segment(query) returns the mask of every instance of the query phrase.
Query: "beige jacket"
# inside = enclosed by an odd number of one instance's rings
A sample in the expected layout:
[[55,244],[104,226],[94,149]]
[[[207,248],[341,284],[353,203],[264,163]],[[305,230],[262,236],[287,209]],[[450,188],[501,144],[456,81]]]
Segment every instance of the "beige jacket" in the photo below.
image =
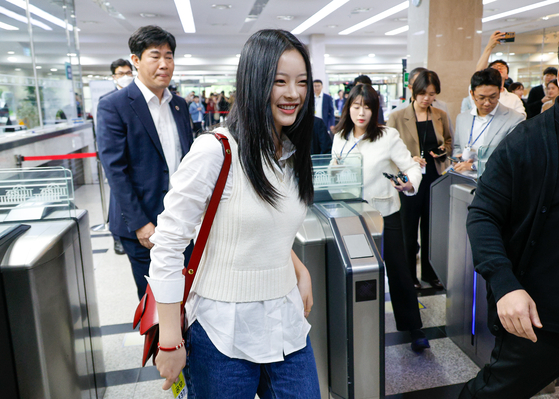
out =
[[[412,156],[420,156],[420,147],[418,134],[416,126],[416,119],[414,113],[413,105],[411,103],[407,108],[391,113],[387,126],[397,129],[402,139],[406,145]],[[439,146],[444,144],[448,155],[452,155],[452,137],[449,126],[447,114],[443,111],[436,108],[430,107],[430,117],[432,120],[437,140]],[[435,160],[435,164],[439,175],[451,164],[446,156],[444,161]]]

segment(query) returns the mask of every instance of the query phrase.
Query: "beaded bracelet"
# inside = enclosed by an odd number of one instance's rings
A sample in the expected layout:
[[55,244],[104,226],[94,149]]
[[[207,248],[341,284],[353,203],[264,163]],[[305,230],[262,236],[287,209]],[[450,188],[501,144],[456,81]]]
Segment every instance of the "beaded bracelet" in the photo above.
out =
[[182,339],[181,343],[178,345],[174,347],[161,347],[159,343],[158,344],[158,348],[162,351],[170,352],[173,351],[177,350],[184,346],[186,340]]

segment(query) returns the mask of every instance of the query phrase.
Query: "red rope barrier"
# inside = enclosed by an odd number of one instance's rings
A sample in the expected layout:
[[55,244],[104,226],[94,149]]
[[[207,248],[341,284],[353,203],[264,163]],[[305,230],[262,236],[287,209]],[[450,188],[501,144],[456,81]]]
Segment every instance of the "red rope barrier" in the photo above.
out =
[[52,155],[40,156],[22,157],[22,161],[33,161],[52,160],[75,159],[87,158],[96,157],[98,153],[81,153],[61,155]]

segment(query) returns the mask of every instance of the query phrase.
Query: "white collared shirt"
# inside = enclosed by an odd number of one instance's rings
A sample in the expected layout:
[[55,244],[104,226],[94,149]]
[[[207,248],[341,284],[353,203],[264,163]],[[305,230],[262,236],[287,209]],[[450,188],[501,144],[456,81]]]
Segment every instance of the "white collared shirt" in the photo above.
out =
[[505,88],[500,94],[499,103],[503,105],[508,108],[512,109],[517,112],[521,114],[526,118],[526,111],[522,102],[516,94],[508,92]]
[[315,116],[321,119],[323,119],[322,110],[323,98],[324,98],[322,93],[318,96],[315,95],[314,100],[315,98]]
[[[471,149],[475,153],[480,146],[485,146],[487,134],[486,134],[490,127],[486,126],[491,122],[494,117],[499,106],[499,102],[496,107],[487,115],[483,117],[478,115],[477,107],[471,108],[470,114],[474,116],[473,128],[471,131],[471,143],[468,142],[464,144],[467,148],[469,145]],[[481,137],[477,138],[479,137],[481,133]]]
[[181,160],[182,152],[178,131],[169,103],[172,99],[172,95],[166,87],[161,102],[158,97],[149,89],[136,77],[134,81],[142,93],[148,106],[150,113],[158,134],[169,171],[169,177],[177,170]]
[[[202,297],[193,292],[189,294],[185,307],[189,326],[197,319],[212,342],[221,353],[231,358],[243,359],[256,363],[270,363],[284,360],[284,356],[306,347],[306,338],[311,327],[304,316],[304,307],[297,285],[286,296],[269,300],[239,303],[218,301]],[[204,134],[195,140],[189,152],[184,158],[176,175],[171,178],[175,183],[173,188],[165,198],[165,209],[174,209],[172,219],[164,220],[158,219],[158,227],[155,234],[149,238],[155,245],[151,252],[150,276],[146,277],[157,300],[164,303],[174,303],[182,300],[184,289],[184,279],[182,275],[183,263],[172,261],[181,257],[185,247],[180,248],[159,231],[159,227],[167,223],[165,228],[179,232],[185,240],[185,245],[194,238],[210,197],[213,192],[224,158],[223,149],[217,140],[209,134]],[[273,163],[274,170],[280,176],[291,179],[293,172],[288,160],[297,150],[287,137],[282,136],[282,155],[277,163]],[[233,168],[230,168],[221,201],[225,201],[231,197],[233,188]],[[207,189],[208,183],[213,182],[209,193]],[[184,201],[188,201],[188,206],[184,206]]]

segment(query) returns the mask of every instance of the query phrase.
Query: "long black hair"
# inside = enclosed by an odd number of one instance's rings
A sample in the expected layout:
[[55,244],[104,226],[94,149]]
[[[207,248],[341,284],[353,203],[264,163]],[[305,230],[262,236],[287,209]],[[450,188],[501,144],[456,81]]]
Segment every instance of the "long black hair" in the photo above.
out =
[[[281,133],[286,135],[296,148],[293,164],[295,176],[298,181],[299,199],[310,206],[313,198],[312,167],[310,155],[314,121],[314,105],[310,57],[305,46],[292,34],[283,30],[262,30],[252,35],[246,43],[241,53],[236,78],[236,100],[232,108],[226,125],[238,144],[238,154],[243,170],[258,195],[272,206],[276,206],[280,195],[265,176],[263,165],[263,161],[270,167],[274,166],[276,150],[274,138],[281,143]],[[301,54],[305,62],[307,77],[307,91],[304,103],[293,125],[283,128],[281,132],[276,132],[271,106],[271,95],[276,77],[278,62],[282,54],[290,50],[296,50]]]
[[368,140],[372,142],[381,137],[385,127],[378,125],[378,120],[379,106],[380,104],[378,95],[375,89],[371,85],[365,84],[360,84],[353,87],[349,94],[349,96],[343,107],[342,114],[339,123],[335,126],[334,130],[336,133],[341,132],[342,136],[347,140],[351,131],[353,130],[354,126],[350,113],[350,109],[352,105],[358,97],[362,98],[363,104],[367,106],[372,112],[371,118],[367,126],[363,140]]

